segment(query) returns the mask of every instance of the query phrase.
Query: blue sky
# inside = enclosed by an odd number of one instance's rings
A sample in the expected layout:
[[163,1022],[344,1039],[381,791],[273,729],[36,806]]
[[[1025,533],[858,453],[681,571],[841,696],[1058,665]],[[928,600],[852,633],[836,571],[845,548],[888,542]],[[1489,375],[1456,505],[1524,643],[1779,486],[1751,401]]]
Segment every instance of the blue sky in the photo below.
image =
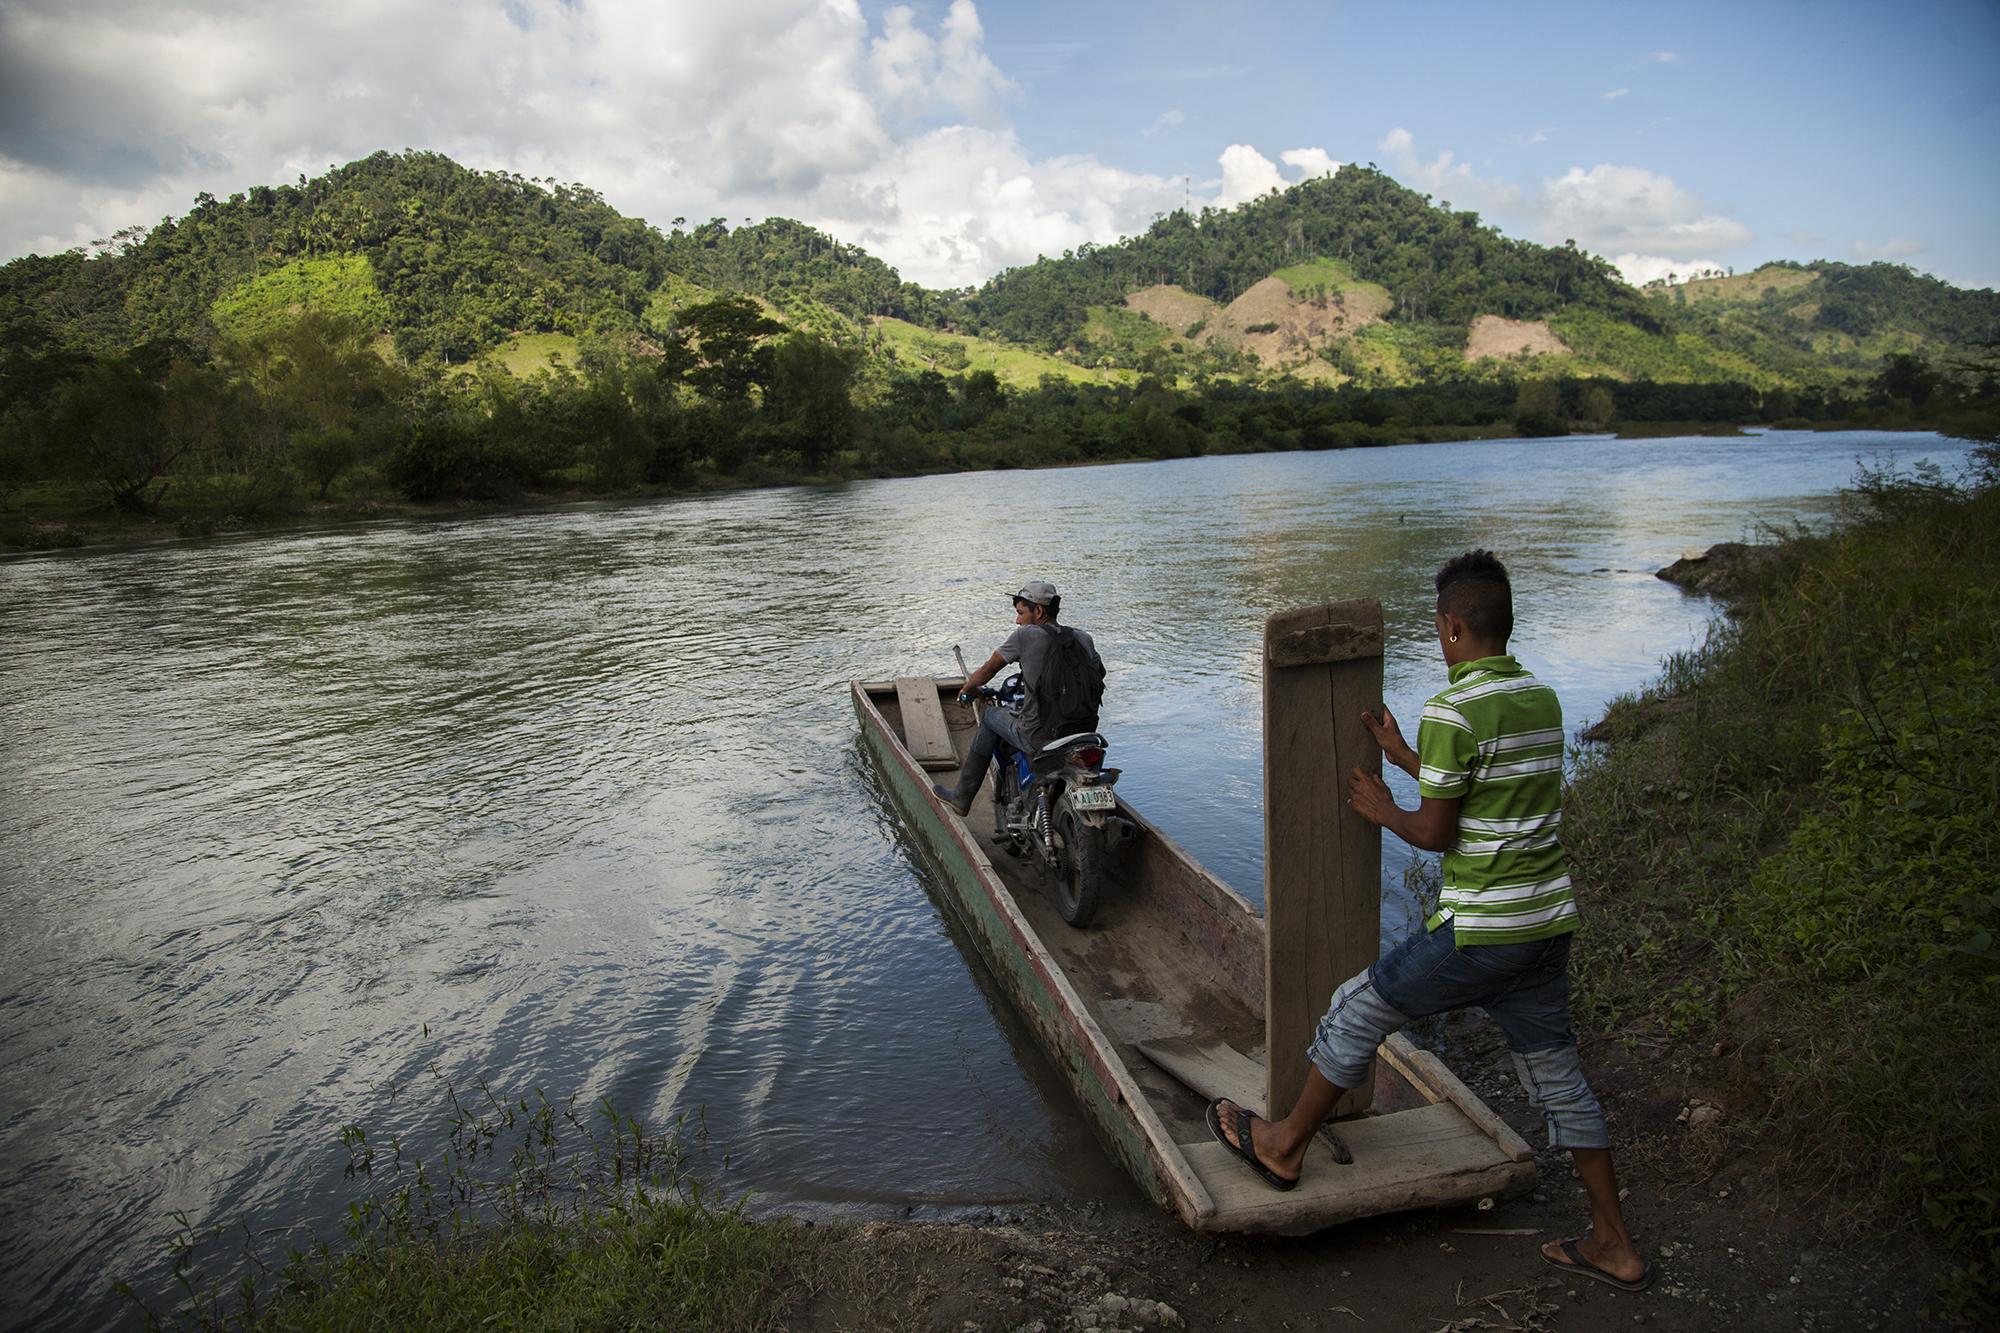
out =
[[1557,4],[1004,4],[982,9],[991,57],[1021,88],[1011,116],[1034,154],[1087,153],[1137,170],[1213,180],[1221,146],[1248,143],[1274,159],[1281,148],[1317,145],[1338,161],[1375,162],[1407,182],[1430,189],[1383,140],[1397,127],[1408,131],[1420,165],[1449,152],[1474,181],[1437,195],[1488,214],[1516,235],[1534,232],[1534,198],[1544,181],[1609,163],[1663,175],[1751,233],[1748,243],[1693,257],[1742,266],[1770,258],[1897,259],[1964,285],[2000,284],[2000,4],[1919,3]]
[[473,166],[584,183],[650,222],[792,215],[867,246],[919,282],[967,285],[1034,256],[1129,234],[1183,201],[1224,207],[1338,164],[1373,161],[1410,186],[1478,212],[1510,234],[1557,244],[1570,236],[1638,279],[1712,264],[1743,269],[1770,258],[1901,261],[1964,286],[2000,286],[2000,7],[1991,0],[1918,0],[1908,4],[1090,3],[834,0],[343,0],[248,6],[232,0],[13,0],[0,9],[0,258],[63,249],[186,211],[198,191],[224,196],[387,149],[432,148]]

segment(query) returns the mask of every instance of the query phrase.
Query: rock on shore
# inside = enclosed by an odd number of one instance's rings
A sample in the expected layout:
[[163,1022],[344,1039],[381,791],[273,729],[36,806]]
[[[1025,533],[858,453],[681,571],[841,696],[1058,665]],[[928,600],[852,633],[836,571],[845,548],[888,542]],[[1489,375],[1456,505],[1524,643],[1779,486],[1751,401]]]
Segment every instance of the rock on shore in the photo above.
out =
[[1672,583],[1688,592],[1725,599],[1747,593],[1778,556],[1779,546],[1724,542],[1710,547],[1703,555],[1681,559],[1656,572],[1656,577]]

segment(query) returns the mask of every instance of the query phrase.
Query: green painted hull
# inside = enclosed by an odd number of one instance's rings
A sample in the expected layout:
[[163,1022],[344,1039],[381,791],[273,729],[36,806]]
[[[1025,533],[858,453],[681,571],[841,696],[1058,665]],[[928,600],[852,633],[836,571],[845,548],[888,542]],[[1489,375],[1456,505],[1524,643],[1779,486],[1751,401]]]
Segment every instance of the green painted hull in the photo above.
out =
[[1052,960],[1004,898],[1008,893],[961,821],[943,812],[930,791],[931,777],[914,763],[859,687],[853,696],[864,740],[910,832],[938,873],[937,882],[953,910],[975,939],[985,962],[1063,1076],[1111,1152],[1151,1199],[1194,1222],[1197,1203],[1172,1186],[1133,1104],[1132,1081]]

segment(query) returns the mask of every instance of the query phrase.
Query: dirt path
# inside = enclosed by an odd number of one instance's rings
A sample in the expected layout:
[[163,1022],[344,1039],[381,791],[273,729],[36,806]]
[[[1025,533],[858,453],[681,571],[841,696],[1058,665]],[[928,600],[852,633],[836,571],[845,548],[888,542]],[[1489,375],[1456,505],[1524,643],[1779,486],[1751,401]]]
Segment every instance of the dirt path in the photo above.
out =
[[[1203,1237],[1151,1209],[1132,1204],[1030,1207],[963,1224],[879,1224],[861,1229],[834,1285],[808,1302],[793,1327],[973,1330],[1191,1329],[1588,1330],[1635,1327],[1681,1330],[1897,1330],[1921,1327],[1933,1270],[1914,1246],[1833,1235],[1808,1212],[1768,1205],[1751,1157],[1729,1160],[1714,1151],[1713,1125],[1692,1129],[1679,1113],[1713,1081],[1700,1060],[1644,1048],[1631,1052],[1585,1051],[1611,1114],[1632,1230],[1660,1274],[1650,1292],[1631,1294],[1556,1272],[1540,1261],[1538,1245],[1582,1229],[1585,1198],[1564,1154],[1540,1154],[1541,1186],[1534,1195],[1478,1209],[1410,1214],[1353,1223],[1302,1239]],[[1498,1037],[1482,1024],[1452,1031],[1453,1066],[1533,1144],[1546,1136],[1521,1095]]]

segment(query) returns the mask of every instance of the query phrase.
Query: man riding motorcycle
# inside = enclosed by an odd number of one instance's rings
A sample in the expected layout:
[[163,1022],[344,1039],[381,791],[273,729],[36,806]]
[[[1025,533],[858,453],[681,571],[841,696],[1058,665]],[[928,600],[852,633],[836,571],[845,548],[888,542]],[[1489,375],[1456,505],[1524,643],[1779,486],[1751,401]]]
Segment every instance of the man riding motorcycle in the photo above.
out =
[[[985,662],[969,674],[957,697],[962,703],[976,697],[977,691],[1009,664],[1019,663],[1026,690],[1017,715],[1000,706],[986,708],[969,754],[953,788],[934,783],[933,790],[962,816],[966,816],[998,746],[1032,753],[1056,737],[1055,726],[1064,719],[1050,717],[1046,684],[1057,639],[1056,631],[1061,599],[1053,584],[1031,579],[1013,597],[1016,628]],[[1085,649],[1101,683],[1103,667],[1089,634],[1071,627],[1068,632]]]

